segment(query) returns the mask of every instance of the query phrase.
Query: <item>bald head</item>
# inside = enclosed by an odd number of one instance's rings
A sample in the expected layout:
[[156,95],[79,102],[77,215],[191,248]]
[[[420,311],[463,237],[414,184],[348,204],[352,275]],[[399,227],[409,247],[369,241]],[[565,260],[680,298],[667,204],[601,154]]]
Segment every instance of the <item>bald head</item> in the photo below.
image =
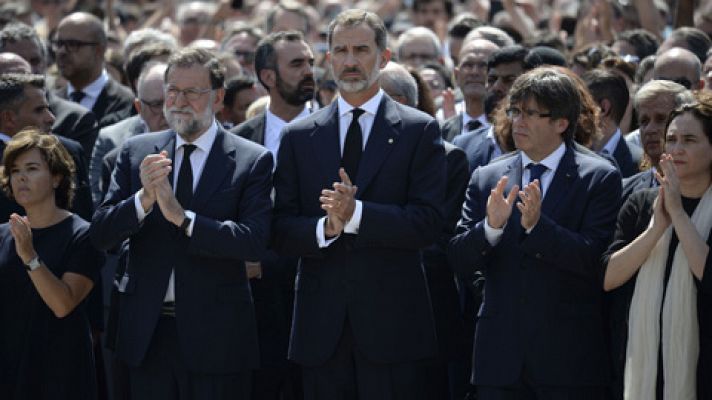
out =
[[0,74],[15,73],[31,73],[31,66],[25,59],[14,53],[4,52],[6,53],[0,53]]
[[163,111],[164,93],[163,89],[165,72],[168,66],[163,63],[155,63],[148,66],[143,70],[138,79],[137,84],[137,91],[136,108],[151,132],[164,130],[168,128]]
[[105,47],[107,42],[107,39],[103,24],[101,20],[92,14],[84,12],[75,12],[63,18],[58,26],[58,30],[64,27],[71,27],[80,31],[86,35],[85,40],[89,40],[98,42],[100,46]]
[[653,79],[674,81],[681,84],[687,88],[693,90],[702,89],[704,82],[701,78],[701,73],[702,67],[701,63],[695,54],[686,49],[675,47],[659,55],[656,59],[653,69]]
[[489,40],[477,38],[473,38],[473,39],[466,41],[461,48],[459,58],[461,61],[463,57],[470,53],[481,54],[486,56],[486,58],[500,48],[498,45]]

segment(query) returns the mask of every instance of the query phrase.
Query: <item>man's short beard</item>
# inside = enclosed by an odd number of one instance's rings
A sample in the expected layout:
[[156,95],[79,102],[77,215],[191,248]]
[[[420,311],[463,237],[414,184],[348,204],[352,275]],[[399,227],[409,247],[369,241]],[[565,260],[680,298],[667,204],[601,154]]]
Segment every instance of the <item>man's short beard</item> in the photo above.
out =
[[[301,85],[307,81],[306,78],[299,83],[293,90],[290,90],[285,83],[285,82],[281,77],[278,71],[276,71],[276,87],[278,92],[286,103],[292,106],[298,106],[302,105],[306,102],[313,99],[314,95],[314,89],[308,90],[303,89]],[[312,78],[313,89],[316,86]]]
[[357,93],[365,90],[373,85],[377,81],[380,74],[380,63],[378,59],[377,59],[372,70],[371,71],[370,75],[367,75],[366,79],[360,79],[356,81],[346,81],[341,79],[334,74],[333,67],[331,72],[340,91],[347,93]]
[[[178,108],[174,107],[169,109],[164,105],[164,113],[166,121],[170,128],[187,141],[191,141],[196,138],[196,135],[208,129],[214,118],[213,106],[214,96],[214,92],[211,92],[209,105],[205,109],[202,115],[196,115],[188,105],[184,108]],[[194,118],[186,122],[172,115],[171,110],[184,110],[190,112]]]

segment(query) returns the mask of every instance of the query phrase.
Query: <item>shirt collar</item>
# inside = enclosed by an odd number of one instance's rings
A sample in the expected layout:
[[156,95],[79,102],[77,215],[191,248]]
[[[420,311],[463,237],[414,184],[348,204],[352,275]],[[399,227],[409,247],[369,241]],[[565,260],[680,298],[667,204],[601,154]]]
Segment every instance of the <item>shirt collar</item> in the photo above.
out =
[[521,152],[522,156],[521,158],[522,164],[523,169],[527,167],[530,163],[537,164],[542,164],[552,171],[556,170],[561,159],[565,153],[566,147],[564,143],[562,142],[559,147],[544,159],[537,163],[533,161],[523,152]]
[[613,155],[617,146],[618,143],[621,137],[621,132],[619,128],[614,132],[612,136],[601,150],[601,153],[606,152],[611,155]]
[[[378,90],[377,94],[360,106],[358,108],[362,109],[367,113],[375,116],[379,106],[384,93],[382,89]],[[347,102],[340,96],[338,98],[338,104],[339,116],[342,117],[347,114],[351,112],[351,110],[355,108]]]
[[463,111],[462,116],[463,114],[463,126],[467,126],[467,123],[472,120],[476,120],[479,121],[482,127],[487,126],[489,126],[489,122],[488,122],[485,114],[484,113],[480,115],[476,118],[471,117],[467,112]]
[[265,114],[267,119],[272,119],[280,122],[284,125],[288,124],[290,122],[295,121],[302,118],[307,116],[310,115],[310,109],[305,105],[304,109],[296,116],[294,118],[292,121],[285,121],[275,114],[271,112],[268,105],[265,109]]
[[0,131],[0,141],[7,143],[10,139],[11,141],[11,137],[4,133],[1,133]]
[[[209,153],[217,134],[217,124],[214,118],[211,125],[206,132],[201,135],[194,141],[190,143],[194,145],[206,153]],[[181,136],[176,134],[176,149],[187,143]]]
[[[101,92],[108,81],[108,75],[106,70],[102,70],[102,72],[98,78],[94,81],[82,89],[82,91],[86,95],[95,99],[98,98]],[[77,90],[69,81],[67,84],[67,95],[69,96]]]

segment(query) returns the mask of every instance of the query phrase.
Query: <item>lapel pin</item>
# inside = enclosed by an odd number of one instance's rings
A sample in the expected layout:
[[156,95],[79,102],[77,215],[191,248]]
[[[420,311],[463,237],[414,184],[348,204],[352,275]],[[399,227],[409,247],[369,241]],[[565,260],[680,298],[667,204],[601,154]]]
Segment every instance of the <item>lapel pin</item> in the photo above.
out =
[[388,140],[388,144],[393,144],[394,140],[393,138],[389,138]]

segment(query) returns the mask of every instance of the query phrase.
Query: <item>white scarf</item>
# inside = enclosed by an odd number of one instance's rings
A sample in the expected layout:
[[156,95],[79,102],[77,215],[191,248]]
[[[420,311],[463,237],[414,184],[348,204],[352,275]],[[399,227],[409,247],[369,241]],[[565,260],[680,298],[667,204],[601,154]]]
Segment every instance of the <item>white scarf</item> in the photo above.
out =
[[[665,269],[673,227],[670,226],[659,240],[640,269],[638,274],[629,314],[629,328],[624,379],[625,383],[624,400],[646,400],[655,399],[658,362],[658,349],[660,337],[660,308],[662,302],[662,351],[665,400],[696,400],[696,376],[699,348],[699,336],[697,316],[697,298],[693,275],[689,268],[687,258],[680,244],[676,247],[665,297],[663,304],[663,285]],[[707,190],[690,219],[701,237],[706,238],[712,226],[712,185]]]

